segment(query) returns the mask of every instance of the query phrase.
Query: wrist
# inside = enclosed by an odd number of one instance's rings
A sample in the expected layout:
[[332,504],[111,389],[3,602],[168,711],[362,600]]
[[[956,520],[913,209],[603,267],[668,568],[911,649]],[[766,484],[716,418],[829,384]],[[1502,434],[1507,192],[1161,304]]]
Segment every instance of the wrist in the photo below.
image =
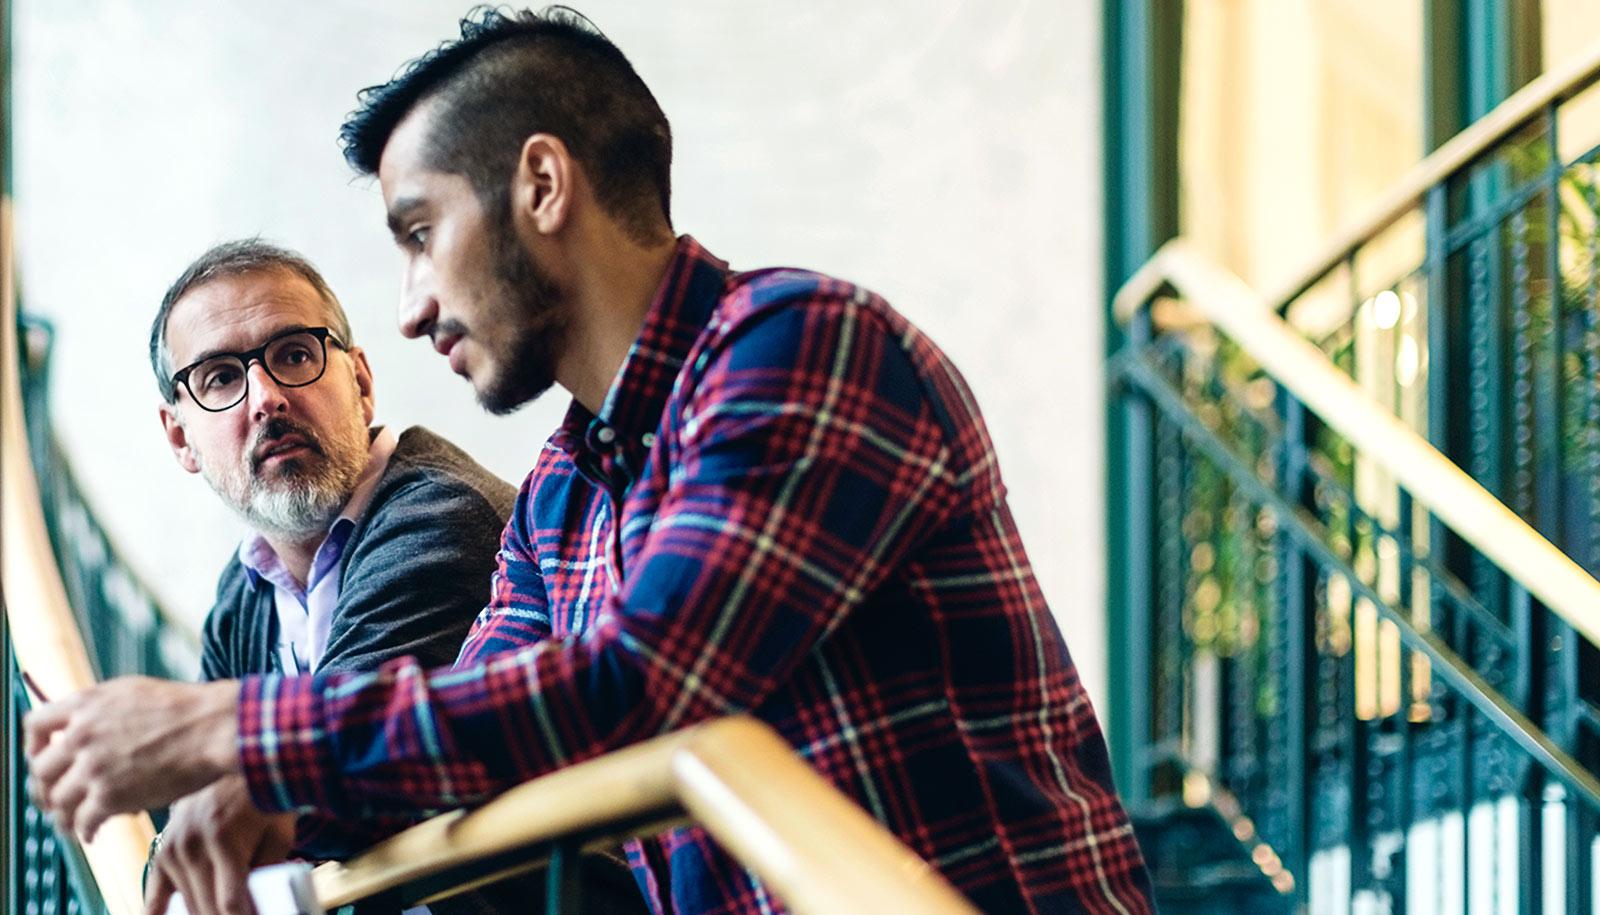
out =
[[209,712],[206,716],[211,725],[203,729],[204,742],[202,756],[211,776],[211,781],[231,776],[243,776],[237,747],[238,733],[239,684],[235,681],[221,681],[204,685]]

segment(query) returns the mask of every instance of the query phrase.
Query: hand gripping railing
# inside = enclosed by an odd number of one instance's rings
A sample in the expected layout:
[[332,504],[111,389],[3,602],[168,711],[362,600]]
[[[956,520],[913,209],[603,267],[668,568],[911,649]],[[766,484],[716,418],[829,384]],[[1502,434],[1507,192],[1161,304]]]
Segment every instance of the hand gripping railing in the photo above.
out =
[[[95,678],[57,567],[44,521],[23,418],[10,201],[0,201],[0,544],[0,590],[16,662],[49,696],[62,696],[94,684]],[[154,830],[148,815],[117,816],[107,822],[83,849],[105,904],[112,915],[138,915],[143,909],[139,877]]]
[[[616,845],[617,839],[649,835],[686,820],[698,823],[793,910],[802,913],[975,913],[938,873],[808,767],[770,728],[746,716],[718,720],[630,747],[550,774],[509,790],[481,808],[442,815],[399,834],[348,862],[322,865],[313,874],[318,898],[327,909],[392,892],[403,907],[440,898],[482,883],[487,877],[473,870],[475,862],[500,860],[502,875],[539,863],[573,836],[592,846]],[[462,874],[451,890],[435,891],[423,887],[449,886],[452,872]],[[521,861],[508,862],[519,849],[526,852]]]

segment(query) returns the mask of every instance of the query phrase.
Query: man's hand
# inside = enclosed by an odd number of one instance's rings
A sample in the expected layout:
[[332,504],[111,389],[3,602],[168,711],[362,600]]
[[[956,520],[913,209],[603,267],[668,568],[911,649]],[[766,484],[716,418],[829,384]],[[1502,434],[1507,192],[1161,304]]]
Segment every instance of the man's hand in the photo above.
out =
[[33,802],[86,842],[111,815],[162,806],[240,769],[236,752],[238,683],[227,681],[195,685],[142,677],[116,679],[35,709],[23,719]]
[[174,891],[181,894],[191,915],[252,915],[254,908],[245,882],[250,869],[285,861],[293,841],[296,818],[291,814],[265,814],[255,807],[241,776],[229,776],[174,804],[146,890],[148,915],[163,915]]

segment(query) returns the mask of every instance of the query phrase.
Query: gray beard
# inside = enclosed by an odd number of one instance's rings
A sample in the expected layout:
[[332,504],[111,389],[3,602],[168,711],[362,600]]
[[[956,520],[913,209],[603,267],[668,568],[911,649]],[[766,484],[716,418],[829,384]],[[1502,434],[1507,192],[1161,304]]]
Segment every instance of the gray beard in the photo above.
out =
[[368,454],[365,449],[341,458],[328,448],[318,466],[300,466],[298,461],[280,468],[276,480],[264,480],[244,468],[248,489],[244,500],[236,499],[198,456],[202,476],[223,501],[253,529],[262,535],[286,540],[303,541],[326,532],[351,497],[365,467]]
[[[248,501],[234,509],[246,522],[263,534],[288,539],[303,540],[327,531],[349,499],[356,482],[352,478],[346,486],[333,479],[317,480],[296,477],[281,480],[275,485],[253,480]],[[331,473],[316,476],[336,476]]]

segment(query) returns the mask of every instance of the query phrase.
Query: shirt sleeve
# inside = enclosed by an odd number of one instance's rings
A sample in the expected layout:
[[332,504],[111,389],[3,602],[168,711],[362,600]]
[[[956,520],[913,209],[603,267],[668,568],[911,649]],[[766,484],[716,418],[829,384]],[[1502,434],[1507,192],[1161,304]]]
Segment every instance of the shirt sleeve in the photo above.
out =
[[323,809],[349,814],[474,802],[533,776],[700,720],[757,708],[960,502],[962,479],[950,463],[945,431],[911,360],[882,319],[852,300],[815,300],[776,307],[737,329],[708,358],[697,386],[667,426],[677,438],[670,483],[641,546],[628,562],[626,583],[583,634],[483,658],[469,667],[430,673],[405,660],[363,677],[255,678],[241,685],[239,752],[257,802],[268,809]]
[[489,602],[478,615],[465,639],[455,663],[457,667],[473,665],[487,656],[534,644],[551,635],[551,623],[546,595],[530,531],[532,496],[531,485],[537,473],[529,475],[521,487],[510,519],[502,532],[490,589]]

